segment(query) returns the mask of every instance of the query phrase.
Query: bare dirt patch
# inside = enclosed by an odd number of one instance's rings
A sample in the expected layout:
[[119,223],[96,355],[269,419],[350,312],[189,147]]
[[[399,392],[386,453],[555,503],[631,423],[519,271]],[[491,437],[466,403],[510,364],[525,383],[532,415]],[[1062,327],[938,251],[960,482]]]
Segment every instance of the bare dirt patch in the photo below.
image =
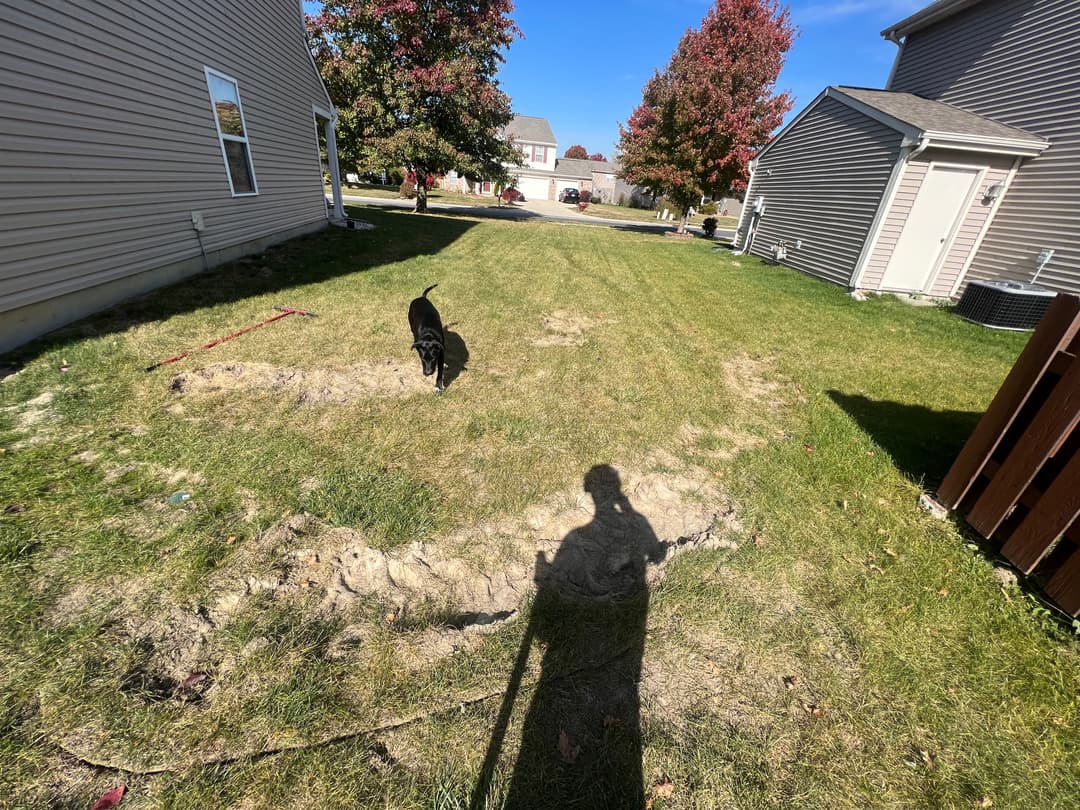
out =
[[175,376],[170,383],[170,390],[178,396],[203,395],[222,395],[233,391],[249,389],[289,392],[298,404],[345,404],[358,399],[385,396],[399,396],[429,391],[430,382],[424,379],[417,363],[406,363],[394,358],[355,364],[343,370],[288,368],[259,363],[239,363],[217,364]]
[[542,334],[536,337],[531,341],[533,345],[542,347],[563,346],[579,346],[584,344],[586,332],[598,325],[600,321],[580,313],[565,311],[556,311],[544,317],[541,324]]
[[48,425],[57,417],[51,406],[55,398],[55,391],[46,391],[25,402],[0,409],[1,411],[12,415],[15,429],[21,433],[30,434],[29,438],[18,442],[12,445],[12,449],[20,449],[47,441],[52,436]]
[[722,367],[726,386],[741,399],[757,407],[763,407],[773,411],[783,410],[788,404],[785,394],[787,386],[776,379],[770,363],[766,360],[753,357],[745,353],[741,353],[723,362]]

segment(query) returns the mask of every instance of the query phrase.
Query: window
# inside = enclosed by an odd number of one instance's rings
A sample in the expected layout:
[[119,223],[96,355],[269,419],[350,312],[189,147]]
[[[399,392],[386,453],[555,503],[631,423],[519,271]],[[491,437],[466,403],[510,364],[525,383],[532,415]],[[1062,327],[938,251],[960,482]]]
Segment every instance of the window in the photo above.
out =
[[545,163],[546,161],[547,146],[532,145],[532,160],[537,163]]
[[233,196],[253,195],[258,193],[237,83],[234,79],[209,68],[205,68],[206,76],[216,125]]

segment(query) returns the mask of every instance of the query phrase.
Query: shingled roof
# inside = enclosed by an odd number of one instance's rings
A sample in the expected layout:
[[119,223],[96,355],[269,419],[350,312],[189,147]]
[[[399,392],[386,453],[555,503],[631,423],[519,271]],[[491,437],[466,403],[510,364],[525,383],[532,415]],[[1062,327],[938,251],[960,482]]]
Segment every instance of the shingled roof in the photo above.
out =
[[557,142],[548,121],[544,118],[520,115],[515,114],[514,118],[503,130],[502,136],[507,139],[512,138],[516,141],[553,146],[557,146]]
[[1020,129],[1003,124],[943,102],[926,99],[909,93],[872,89],[841,86],[834,88],[844,95],[927,134],[955,135],[968,136],[984,139],[1029,141],[1034,145],[1047,145],[1043,138]]

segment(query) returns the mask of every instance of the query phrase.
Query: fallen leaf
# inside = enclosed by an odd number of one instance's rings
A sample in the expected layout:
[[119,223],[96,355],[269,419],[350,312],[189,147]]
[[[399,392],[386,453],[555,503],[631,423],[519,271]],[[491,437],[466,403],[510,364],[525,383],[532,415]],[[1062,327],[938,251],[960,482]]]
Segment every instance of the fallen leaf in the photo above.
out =
[[920,749],[919,753],[922,760],[928,769],[934,769],[936,762],[936,755],[933,754],[925,750]]
[[654,797],[659,798],[670,798],[673,794],[675,785],[669,780],[665,779],[664,781],[654,785],[652,791]]
[[559,749],[562,760],[568,764],[574,764],[580,752],[580,747],[572,744],[566,730],[561,730],[559,740]]
[[884,551],[888,556],[896,558],[899,555],[895,551],[889,548],[885,548]]
[[808,452],[814,452],[815,448],[812,445],[804,443],[803,445],[804,449]]
[[802,706],[804,710],[812,717],[822,717],[824,713],[823,709],[815,704],[809,703],[803,703]]
[[16,514],[20,513],[25,512],[27,507],[23,504],[11,504],[5,507],[3,511],[4,514]]
[[993,807],[993,801],[988,797],[983,797],[982,799],[975,802],[973,806],[984,810]]
[[393,623],[397,617],[395,613],[390,612],[385,615],[385,620],[389,623]]
[[793,675],[783,676],[783,681],[786,687],[790,690],[795,689],[798,684],[798,680],[797,676]]
[[881,567],[874,564],[869,565],[869,569],[876,572],[880,574],[884,574],[885,572]]
[[237,536],[233,535],[228,537],[225,541],[227,545],[233,545],[236,541],[236,537]]
[[764,546],[767,542],[763,534],[760,533],[756,533],[753,538],[754,545],[758,547]]
[[126,786],[121,785],[111,789],[101,796],[90,810],[110,810],[119,804],[126,790]]
[[937,592],[937,596],[938,595],[942,597],[947,597],[950,593],[948,589],[943,588],[938,591]]
[[208,676],[204,673],[199,672],[188,675],[180,684],[178,688],[178,692],[183,693],[191,691],[196,686],[206,680]]
[[721,675],[724,673],[717,664],[712,660],[707,658],[706,661],[709,666],[710,670],[716,675]]

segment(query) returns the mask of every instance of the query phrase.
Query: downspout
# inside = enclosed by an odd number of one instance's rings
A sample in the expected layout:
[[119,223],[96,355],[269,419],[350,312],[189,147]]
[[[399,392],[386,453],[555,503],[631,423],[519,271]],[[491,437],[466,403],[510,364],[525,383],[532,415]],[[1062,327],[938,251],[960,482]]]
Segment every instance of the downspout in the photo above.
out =
[[748,237],[747,233],[743,231],[743,246],[739,247],[739,232],[742,227],[749,206],[750,198],[750,192],[753,187],[754,178],[757,162],[756,158],[750,161],[749,168],[749,177],[746,190],[744,197],[739,220],[736,226],[736,235],[735,246],[737,249],[732,255],[742,255],[745,251],[745,243]]
[[896,36],[895,32],[891,31],[884,37],[889,41],[893,42],[898,48],[889,76],[885,85],[885,90],[892,90],[893,82],[902,57],[906,40],[900,38]]
[[333,211],[332,220],[342,221],[346,218],[343,206],[340,169],[336,141],[335,129],[338,118],[338,114],[335,108],[330,119],[325,119],[324,129],[327,148],[327,157],[331,178],[333,205]]

